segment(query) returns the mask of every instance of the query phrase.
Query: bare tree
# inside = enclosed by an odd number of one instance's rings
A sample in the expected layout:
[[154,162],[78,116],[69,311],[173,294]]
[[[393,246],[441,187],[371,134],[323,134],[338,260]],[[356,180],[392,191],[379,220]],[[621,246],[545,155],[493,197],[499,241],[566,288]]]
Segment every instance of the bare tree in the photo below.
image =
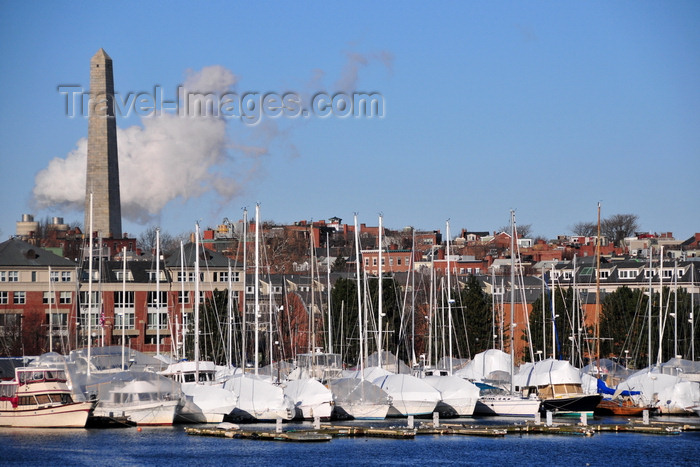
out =
[[601,233],[608,239],[612,241],[617,245],[620,245],[625,238],[631,236],[639,229],[638,220],[638,216],[634,214],[616,214],[604,219],[601,223]]
[[[601,235],[617,245],[621,244],[624,238],[631,236],[639,229],[638,220],[638,216],[634,214],[615,214],[601,221]],[[597,222],[578,222],[571,227],[571,230],[574,234],[584,236],[593,236],[597,235]]]
[[[155,252],[156,248],[156,230],[159,229],[155,226],[151,226],[139,235],[138,240],[138,245],[142,250],[150,252]],[[180,237],[174,237],[168,233],[161,231],[160,236],[161,251],[168,251],[175,248],[179,245]]]
[[570,228],[572,233],[579,236],[593,236],[597,235],[597,224],[594,222],[577,222]]
[[[516,227],[518,238],[530,238],[533,234],[532,228],[532,224],[527,224],[517,225],[516,223]],[[499,232],[503,232],[510,233],[512,227],[508,226],[504,226],[499,229]]]

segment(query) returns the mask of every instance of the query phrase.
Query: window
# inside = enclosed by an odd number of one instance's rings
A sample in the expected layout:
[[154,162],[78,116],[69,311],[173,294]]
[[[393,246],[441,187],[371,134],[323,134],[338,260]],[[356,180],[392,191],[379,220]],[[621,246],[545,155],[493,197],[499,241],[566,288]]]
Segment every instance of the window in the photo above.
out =
[[273,294],[281,294],[282,292],[282,287],[280,286],[276,286],[272,287]]
[[68,313],[51,313],[49,316],[51,326],[54,328],[58,328],[67,326],[68,320]]
[[566,270],[568,271],[563,271],[562,276],[563,280],[571,280],[572,276],[572,271],[570,271]]
[[[149,329],[168,329],[168,316],[167,312],[153,313],[149,312],[147,315],[147,322],[148,320],[147,327]],[[160,317],[160,320],[157,319]]]
[[589,276],[593,274],[594,267],[583,267],[580,274],[583,276]]
[[620,279],[632,279],[636,278],[637,272],[636,270],[619,270],[618,274]]
[[128,291],[124,294],[123,292],[115,292],[115,308],[134,308],[134,291]]
[[59,280],[59,271],[51,271],[50,274],[50,281],[53,282],[58,282]]
[[375,257],[376,258],[372,258],[373,262],[372,265],[375,266],[377,265],[377,258]]
[[4,305],[8,304],[9,299],[8,295],[10,294],[6,291],[0,291],[0,305]]
[[190,295],[188,291],[182,292],[183,291],[178,291],[178,303],[183,304],[188,304],[190,303],[189,298]]
[[663,272],[663,278],[665,279],[669,279],[673,277],[673,270],[671,269],[664,269]]
[[239,282],[240,280],[240,272],[233,272],[232,275],[232,282]]
[[61,274],[61,281],[64,282],[70,282],[71,280],[71,272],[69,271],[62,271]]
[[113,272],[117,281],[120,281],[133,282],[133,275],[131,270],[127,270],[125,275],[123,269],[114,269]]
[[8,282],[19,282],[19,272],[17,271],[8,271]]
[[214,276],[214,280],[217,281],[217,278],[219,282],[228,282],[229,278],[229,276],[228,271],[222,271],[217,274],[215,271]]
[[644,272],[644,276],[647,280],[648,279],[654,276],[654,270],[650,269],[645,269]]
[[609,277],[610,273],[610,271],[608,270],[601,270],[600,272],[599,270],[599,275],[600,279],[606,279]]
[[153,307],[167,307],[167,291],[160,291],[160,294],[154,291],[148,291],[148,306]]
[[26,304],[26,292],[22,291],[18,291],[14,292],[14,304]]
[[0,314],[0,327],[13,327],[18,325],[20,320],[20,315],[16,314]]
[[37,272],[35,271],[31,271],[31,280],[32,282],[36,282],[37,280]]
[[369,258],[365,258],[365,266],[369,266]]
[[246,286],[246,294],[253,294],[254,292],[254,286]]
[[[115,313],[115,329],[133,329],[135,321],[135,315],[132,309],[127,308],[123,311],[119,311]],[[125,322],[125,326],[121,325]]]
[[0,271],[0,282],[7,282],[7,272],[5,271]]
[[179,271],[177,274],[177,281],[180,282],[195,282],[195,273],[192,271],[184,271],[186,272]]
[[51,292],[44,292],[43,295],[43,304],[55,304],[55,293]]
[[397,266],[401,266],[402,264],[402,260],[399,256],[399,258],[397,258]]
[[148,277],[149,282],[156,282],[158,279],[162,282],[166,280],[165,274],[164,270],[156,271],[157,270],[153,270],[151,271],[147,271]]
[[381,264],[383,265],[381,266],[385,266],[386,263],[385,258],[382,258]]
[[88,307],[91,303],[92,307],[97,307],[99,302],[99,296],[98,291],[92,291],[92,300],[89,299],[88,291],[80,291],[80,302],[83,307]]
[[72,302],[71,297],[71,292],[63,291],[64,292],[60,292],[59,299],[59,303],[62,304],[69,304]]
[[205,291],[199,291],[199,303],[201,304],[205,303],[206,295]]

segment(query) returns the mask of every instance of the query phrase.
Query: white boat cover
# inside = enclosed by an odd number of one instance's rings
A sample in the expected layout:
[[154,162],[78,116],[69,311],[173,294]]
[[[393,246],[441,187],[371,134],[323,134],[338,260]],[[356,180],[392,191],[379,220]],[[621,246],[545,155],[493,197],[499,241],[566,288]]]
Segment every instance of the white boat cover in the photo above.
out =
[[383,419],[386,415],[389,409],[391,400],[386,391],[366,380],[355,378],[342,378],[329,381],[336,409],[341,413],[339,415],[348,415],[357,418]]
[[327,418],[331,416],[333,401],[333,396],[331,390],[315,379],[307,379],[291,381],[286,382],[283,390],[285,395],[292,400],[297,411],[297,416],[304,418],[311,418],[318,417]]
[[475,405],[479,397],[480,391],[478,387],[472,383],[460,377],[459,376],[426,376],[423,380],[435,389],[439,391],[441,399],[439,406],[443,404],[451,408],[456,412],[452,415],[463,416],[472,416]]
[[286,397],[282,388],[260,378],[250,375],[243,376],[238,375],[230,378],[224,383],[224,389],[230,392],[237,400],[232,417],[245,419],[247,414],[251,419],[272,421],[278,418],[285,420],[291,420],[295,414],[294,403],[290,398]]
[[399,375],[390,374],[373,380],[372,383],[385,390],[392,400],[392,407],[397,410],[400,415],[405,416],[410,415],[431,414],[441,399],[440,392],[427,383],[422,380],[412,376],[403,374]]
[[656,405],[661,413],[670,414],[681,414],[690,413],[693,407],[700,403],[700,384],[684,380],[679,377],[660,373],[657,367],[638,371],[618,385],[618,389],[642,392],[640,396],[643,403],[647,404],[652,403]]
[[462,368],[454,373],[457,376],[472,381],[481,382],[492,379],[496,379],[494,373],[498,372],[498,379],[502,379],[501,372],[506,372],[509,376],[511,372],[511,358],[509,354],[497,349],[490,349],[486,351],[476,354],[473,359]]
[[344,378],[350,378],[363,379],[371,381],[380,377],[392,374],[394,374],[382,368],[376,366],[365,368],[361,374],[359,370],[345,370],[343,373]]
[[538,362],[533,365],[532,363],[527,363],[521,366],[519,370],[513,377],[513,382],[516,387],[530,387],[534,386],[539,387],[555,384],[581,384],[580,370],[572,366],[568,361],[560,360],[555,360],[550,358]]
[[[402,361],[397,359],[395,355],[389,351],[385,350],[382,353],[382,368],[390,373],[401,374],[411,374],[411,369]],[[379,364],[379,356],[378,352],[374,352],[367,357],[366,367],[377,367]]]

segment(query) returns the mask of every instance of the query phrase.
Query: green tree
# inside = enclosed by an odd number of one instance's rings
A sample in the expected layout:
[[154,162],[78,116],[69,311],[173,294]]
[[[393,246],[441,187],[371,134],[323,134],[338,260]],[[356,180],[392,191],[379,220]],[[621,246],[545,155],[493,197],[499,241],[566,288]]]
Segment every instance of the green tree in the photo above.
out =
[[[453,318],[457,340],[458,349],[466,351],[466,356],[471,357],[475,354],[493,347],[492,325],[493,319],[491,301],[490,297],[483,291],[481,285],[475,276],[469,276],[467,283],[459,292],[458,297],[457,307],[453,309]],[[465,356],[460,351],[460,356]]]

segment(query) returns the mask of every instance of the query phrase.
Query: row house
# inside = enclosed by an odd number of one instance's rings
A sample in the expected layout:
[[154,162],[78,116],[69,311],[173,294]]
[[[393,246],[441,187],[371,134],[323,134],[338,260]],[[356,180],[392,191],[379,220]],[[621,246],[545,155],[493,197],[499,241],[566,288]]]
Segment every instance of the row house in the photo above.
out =
[[[383,273],[389,273],[406,272],[410,271],[412,263],[411,258],[415,254],[410,250],[389,249],[381,251],[381,265]],[[376,249],[370,250],[361,250],[362,269],[366,274],[379,275],[380,250]]]
[[[223,255],[200,248],[198,285],[195,270],[195,247],[192,243],[155,261],[112,260],[102,247],[96,251],[91,268],[87,259],[80,265],[18,239],[10,239],[0,245],[0,336],[4,345],[0,352],[19,355],[23,352],[36,353],[52,349],[64,352],[87,345],[88,337],[93,345],[126,345],[143,352],[173,352],[181,340],[182,328],[190,323],[196,300],[201,304],[216,291],[231,288],[237,301],[241,295],[243,270]],[[198,287],[199,297],[194,296]]]

